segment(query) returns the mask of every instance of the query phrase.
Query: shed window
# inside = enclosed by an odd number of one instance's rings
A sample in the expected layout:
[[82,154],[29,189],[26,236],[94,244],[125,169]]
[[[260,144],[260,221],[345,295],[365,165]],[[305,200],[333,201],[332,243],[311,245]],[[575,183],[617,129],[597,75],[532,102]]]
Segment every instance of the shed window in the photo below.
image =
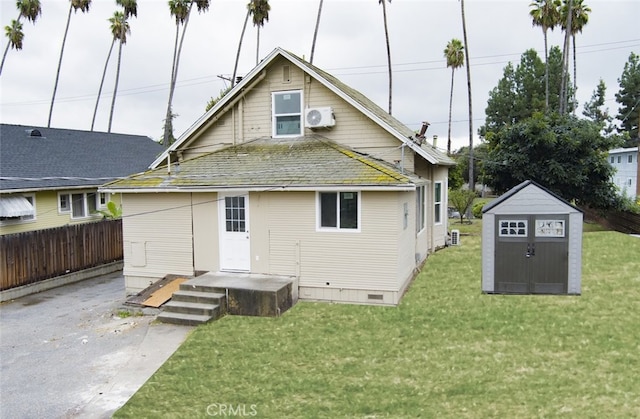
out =
[[527,237],[527,220],[499,220],[500,226],[499,237]]
[[442,222],[442,182],[436,182],[434,186],[434,223],[438,224]]
[[284,92],[274,92],[272,98],[273,120],[273,137],[298,136],[302,134],[302,95],[301,91],[288,91]]
[[542,220],[536,219],[535,224],[536,222],[535,237],[565,237],[565,220]]
[[318,194],[319,220],[319,229],[340,229],[357,230],[359,227],[359,201],[360,197],[358,192],[321,192]]

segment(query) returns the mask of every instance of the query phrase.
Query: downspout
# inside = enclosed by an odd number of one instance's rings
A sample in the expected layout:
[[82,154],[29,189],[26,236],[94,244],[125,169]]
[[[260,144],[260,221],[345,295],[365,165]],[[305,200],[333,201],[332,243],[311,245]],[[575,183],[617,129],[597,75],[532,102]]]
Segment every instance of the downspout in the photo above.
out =
[[193,192],[190,193],[191,203],[190,207],[191,213],[191,229],[192,251],[192,267],[193,275],[195,276],[196,271],[195,266],[195,242],[194,231],[195,231],[194,227],[193,200]]
[[430,237],[429,254],[435,253],[434,235],[435,223],[435,184],[434,171],[434,167],[432,164],[430,167],[430,175],[431,181],[430,190],[430,200],[429,198],[430,206],[430,212],[433,214],[431,218],[430,231],[429,235]]

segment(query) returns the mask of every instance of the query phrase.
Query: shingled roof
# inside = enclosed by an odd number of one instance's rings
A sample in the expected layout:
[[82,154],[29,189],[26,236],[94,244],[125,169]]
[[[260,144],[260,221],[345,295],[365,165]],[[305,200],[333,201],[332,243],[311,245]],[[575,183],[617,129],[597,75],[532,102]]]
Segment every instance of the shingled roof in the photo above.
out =
[[120,134],[16,125],[0,124],[0,191],[5,192],[97,186],[118,178],[144,171],[155,158],[162,153],[164,147],[146,136]]
[[232,188],[256,190],[291,189],[306,189],[310,190],[327,187],[343,187],[353,186],[363,190],[367,188],[412,189],[421,179],[381,160],[357,152],[333,142],[319,135],[310,135],[305,137],[282,139],[263,138],[232,146],[191,159],[183,161],[179,165],[171,165],[170,172],[166,166],[105,185],[103,189],[108,191],[141,190],[216,190]]

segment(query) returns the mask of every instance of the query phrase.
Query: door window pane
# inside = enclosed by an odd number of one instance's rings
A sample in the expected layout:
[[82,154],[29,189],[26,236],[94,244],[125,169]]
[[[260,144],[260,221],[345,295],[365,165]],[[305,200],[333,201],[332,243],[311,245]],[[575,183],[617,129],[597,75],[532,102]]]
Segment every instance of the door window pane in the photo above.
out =
[[246,232],[245,207],[245,201],[244,197],[225,197],[225,215],[226,221],[225,223],[227,232]]

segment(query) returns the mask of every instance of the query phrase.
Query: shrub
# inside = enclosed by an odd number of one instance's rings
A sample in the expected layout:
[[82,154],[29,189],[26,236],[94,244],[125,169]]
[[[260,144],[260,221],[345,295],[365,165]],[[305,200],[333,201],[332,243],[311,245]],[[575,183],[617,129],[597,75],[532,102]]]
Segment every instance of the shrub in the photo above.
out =
[[484,205],[488,202],[484,200],[480,200],[475,203],[474,204],[472,208],[472,213],[474,217],[474,218],[481,219],[482,217],[482,212]]

